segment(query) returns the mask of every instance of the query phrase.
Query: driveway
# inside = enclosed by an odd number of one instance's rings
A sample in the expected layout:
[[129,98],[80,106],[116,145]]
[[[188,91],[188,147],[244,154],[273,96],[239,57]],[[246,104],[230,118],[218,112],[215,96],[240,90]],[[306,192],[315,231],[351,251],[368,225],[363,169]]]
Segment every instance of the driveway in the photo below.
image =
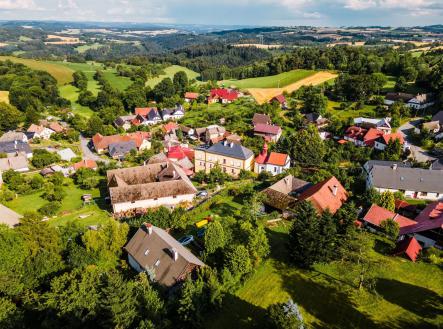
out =
[[399,127],[397,131],[402,134],[404,138],[408,143],[410,147],[411,153],[411,157],[415,158],[416,162],[426,162],[435,160],[436,158],[430,155],[428,151],[425,150],[419,146],[413,144],[411,140],[410,135],[414,129],[419,127],[420,123],[424,120],[420,117],[417,117]]
[[100,156],[93,152],[91,150],[88,146],[90,139],[87,138],[81,135],[80,136],[80,145],[82,152],[83,159],[87,159],[96,161],[97,162],[102,162],[109,163],[109,160],[106,160],[100,157]]

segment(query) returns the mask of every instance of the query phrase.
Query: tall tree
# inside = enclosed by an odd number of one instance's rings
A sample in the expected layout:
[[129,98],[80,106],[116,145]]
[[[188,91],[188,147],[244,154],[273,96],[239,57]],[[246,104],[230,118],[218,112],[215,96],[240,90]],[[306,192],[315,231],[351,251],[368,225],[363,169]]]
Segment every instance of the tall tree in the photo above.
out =
[[175,92],[181,96],[182,96],[187,89],[189,83],[188,80],[187,74],[183,71],[178,71],[180,72],[175,73],[173,79],[173,83],[175,90]]
[[3,102],[0,102],[0,133],[5,132],[9,130],[13,130],[17,129],[18,126],[24,119],[23,113],[18,110],[14,106],[7,104]]

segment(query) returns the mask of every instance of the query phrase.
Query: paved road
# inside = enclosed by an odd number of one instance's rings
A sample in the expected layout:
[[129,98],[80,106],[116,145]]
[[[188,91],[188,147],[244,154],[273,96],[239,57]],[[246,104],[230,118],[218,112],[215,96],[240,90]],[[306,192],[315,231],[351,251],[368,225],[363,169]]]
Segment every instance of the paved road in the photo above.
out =
[[410,137],[411,132],[416,128],[418,128],[423,119],[424,118],[417,117],[399,127],[398,132],[402,133],[404,138],[408,143],[410,147],[411,155],[416,161],[421,162],[426,162],[435,160],[436,158],[432,156],[425,150],[419,146],[413,144]]
[[88,146],[90,139],[87,138],[81,135],[80,136],[80,144],[82,152],[83,159],[86,159],[93,160],[97,162],[101,161],[102,162],[108,163],[110,161],[101,158],[100,156],[91,151],[91,150]]

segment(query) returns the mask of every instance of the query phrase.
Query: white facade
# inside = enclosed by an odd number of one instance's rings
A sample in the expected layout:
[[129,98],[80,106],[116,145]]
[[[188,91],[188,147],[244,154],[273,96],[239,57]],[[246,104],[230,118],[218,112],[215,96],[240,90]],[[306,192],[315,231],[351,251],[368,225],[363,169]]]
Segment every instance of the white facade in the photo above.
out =
[[161,198],[153,199],[141,200],[130,202],[117,203],[113,204],[114,213],[117,213],[139,208],[143,209],[160,207],[161,206],[173,207],[179,205],[177,204],[183,203],[192,202],[194,198],[195,194],[187,194],[185,195],[170,196]]
[[42,131],[43,132],[38,133],[34,133],[34,138],[37,138],[46,140],[50,139],[50,137],[54,132],[54,131],[50,129],[45,127]]
[[264,171],[266,171],[270,173],[270,174],[274,176],[282,173],[286,170],[290,168],[290,159],[288,155],[287,159],[288,159],[285,165],[283,166],[276,165],[270,164],[263,164],[255,163],[254,168],[254,172],[258,174],[259,174]]
[[425,109],[433,105],[435,103],[433,102],[422,103],[415,98],[412,99],[405,105],[409,107],[409,108],[418,109],[416,110]]

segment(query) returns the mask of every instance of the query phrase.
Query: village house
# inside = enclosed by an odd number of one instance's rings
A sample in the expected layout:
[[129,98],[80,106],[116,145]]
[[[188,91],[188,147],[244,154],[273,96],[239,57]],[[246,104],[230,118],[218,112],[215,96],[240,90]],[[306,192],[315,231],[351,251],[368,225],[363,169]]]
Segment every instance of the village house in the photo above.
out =
[[20,224],[20,220],[22,216],[9,208],[1,204],[0,205],[0,224],[2,224],[6,225],[11,228],[13,228],[19,225]]
[[29,139],[34,139],[36,138],[41,139],[48,140],[54,132],[54,131],[48,128],[41,125],[39,125],[31,124],[31,125],[27,130],[27,134]]
[[28,158],[24,155],[18,155],[16,156],[4,158],[0,158],[0,172],[4,171],[11,170],[11,169],[17,172],[25,172],[29,171],[28,160]]
[[140,151],[147,150],[151,148],[151,144],[150,140],[151,136],[149,132],[145,132],[137,131],[139,132],[129,133],[125,135],[118,135],[104,136],[98,133],[92,137],[92,143],[97,153],[101,154],[109,151],[109,145],[112,144],[127,142],[132,141],[134,142],[137,150]]
[[317,129],[319,130],[323,129],[328,126],[329,122],[329,120],[325,118],[321,115],[317,113],[308,113],[304,115],[307,122],[316,126]]
[[327,210],[334,214],[346,201],[348,197],[348,193],[337,179],[333,177],[318,183],[314,185],[308,182],[299,179],[289,175],[269,187],[263,191],[266,197],[264,203],[271,208],[277,209],[283,212],[294,207],[298,201],[309,201],[320,214]]
[[181,145],[176,145],[178,146],[173,146],[168,148],[166,158],[173,161],[181,167],[188,177],[194,175],[194,163],[195,151],[189,147],[185,147]]
[[185,111],[182,105],[177,105],[176,108],[172,109],[163,109],[161,112],[161,114],[163,121],[174,120],[179,120],[184,117],[185,113]]
[[177,123],[173,122],[168,122],[162,126],[162,130],[167,134],[171,133],[175,133],[179,128],[179,125]]
[[195,133],[197,137],[197,138],[206,143],[210,143],[214,144],[226,138],[228,134],[225,128],[221,126],[217,125],[211,125],[205,128],[199,128],[195,129]]
[[19,141],[25,143],[29,142],[28,141],[28,138],[26,134],[22,132],[10,131],[9,131],[5,133],[0,137],[0,142],[10,142]]
[[403,102],[408,107],[419,110],[424,109],[433,105],[435,103],[432,99],[432,94],[419,94],[415,95],[406,93],[398,92],[394,93],[387,93],[385,97],[384,104],[389,106],[397,102]]
[[388,117],[380,119],[367,118],[363,117],[357,117],[359,118],[354,118],[354,125],[358,127],[361,127],[366,129],[375,128],[378,130],[388,134],[392,132],[392,128],[390,124],[391,120],[392,119]]
[[194,129],[191,127],[186,126],[182,125],[179,125],[179,128],[182,132],[183,136],[187,137],[191,139],[196,139],[197,137],[195,135],[195,129]]
[[135,125],[154,125],[159,123],[162,122],[162,118],[157,108],[155,107],[151,107],[153,108],[136,108],[135,111],[136,118],[132,120]]
[[364,138],[368,130],[361,127],[354,126],[350,126],[346,131],[344,136],[344,140],[351,142],[355,145],[358,146],[366,146]]
[[114,159],[120,160],[124,160],[127,154],[129,154],[132,150],[137,151],[137,148],[134,140],[128,140],[130,141],[125,141],[113,143],[109,144],[108,151],[110,156]]
[[277,142],[281,136],[282,135],[282,131],[281,127],[276,125],[262,124],[258,124],[254,125],[254,135],[263,137],[266,141]]
[[207,173],[217,165],[219,165],[222,171],[233,177],[237,177],[241,170],[253,171],[254,154],[252,151],[239,144],[233,142],[229,143],[226,141],[222,141],[210,146],[202,146],[195,149],[195,172],[204,171]]
[[76,163],[72,166],[75,171],[79,170],[81,168],[86,168],[90,169],[95,170],[98,168],[97,162],[91,159],[84,159]]
[[259,113],[255,113],[253,117],[252,122],[254,126],[258,124],[265,124],[270,125],[272,124],[272,120],[271,119],[268,115]]
[[23,155],[27,157],[28,159],[33,157],[32,156],[32,150],[29,145],[29,144],[21,141],[15,140],[16,141],[4,142],[0,142],[0,154],[6,154],[8,158],[9,157],[14,157],[18,155]]
[[368,211],[362,219],[364,225],[373,232],[377,231],[381,231],[381,223],[386,220],[391,219],[399,225],[400,231],[399,235],[403,235],[406,227],[416,224],[415,221],[406,217],[390,211],[386,209],[375,204],[372,204]]
[[233,89],[218,88],[216,89],[211,89],[210,94],[207,99],[208,104],[211,104],[219,102],[223,104],[227,104],[232,102],[236,100],[240,97],[240,93],[237,91]]
[[113,208],[114,213],[125,212],[131,210],[153,208],[162,206],[173,207],[183,203],[191,203],[197,192],[192,183],[180,167],[172,162],[167,161],[162,163],[150,164],[143,166],[112,170],[107,171],[107,179],[111,203]]
[[197,100],[200,95],[198,94],[200,93],[190,92],[186,92],[184,96],[185,101],[188,103],[190,103]]
[[125,130],[125,131],[131,128],[133,124],[133,120],[138,116],[134,115],[126,115],[124,116],[120,116],[114,121],[114,125],[118,128],[121,128]]
[[281,153],[273,152],[268,153],[268,147],[266,143],[265,143],[262,151],[255,159],[254,172],[258,174],[264,171],[269,173],[274,176],[282,173],[290,167],[290,159],[289,155]]
[[388,145],[389,141],[399,140],[400,144],[404,147],[402,148],[405,149],[409,147],[407,143],[405,141],[402,134],[400,133],[392,133],[390,134],[384,134],[377,138],[374,142],[374,148],[381,151],[385,150]]
[[443,171],[439,170],[433,170],[417,168],[412,168],[407,165],[400,165],[396,162],[382,161],[372,161],[366,163],[364,167],[366,175],[366,185],[367,189],[374,188],[380,192],[388,191],[393,192],[401,191],[407,197],[416,199],[439,200],[443,198]]
[[274,97],[270,100],[270,104],[271,103],[275,102],[279,104],[282,109],[287,109],[287,101],[284,95],[282,94],[279,95]]
[[190,252],[190,250],[183,246],[164,230],[149,223],[144,223],[137,231],[124,248],[128,255],[128,261],[131,267],[138,272],[147,272],[150,278],[161,285],[171,287],[185,280],[192,272],[201,267],[206,265]]

